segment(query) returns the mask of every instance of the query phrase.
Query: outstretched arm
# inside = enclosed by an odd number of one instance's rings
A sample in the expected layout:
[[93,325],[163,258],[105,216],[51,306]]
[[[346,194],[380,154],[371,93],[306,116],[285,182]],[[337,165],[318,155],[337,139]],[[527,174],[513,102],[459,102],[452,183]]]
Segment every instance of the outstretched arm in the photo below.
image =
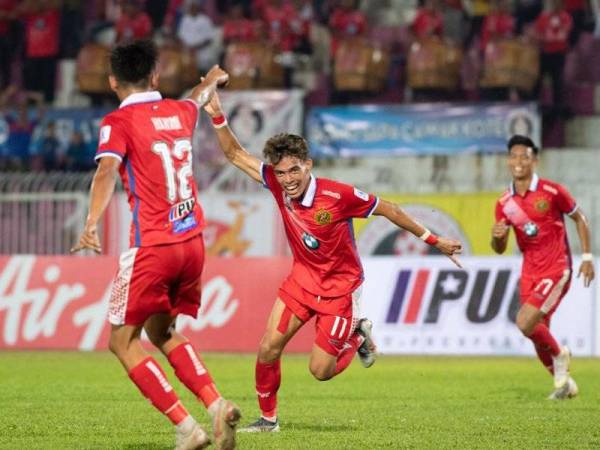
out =
[[583,274],[584,278],[584,286],[588,287],[594,278],[594,268],[591,247],[591,240],[588,220],[579,207],[570,217],[574,220],[581,246],[582,252],[582,262],[578,272],[578,277]]
[[97,232],[97,224],[105,210],[113,194],[119,167],[121,161],[115,158],[109,157],[104,157],[100,159],[99,164],[93,179],[90,191],[90,199],[89,210],[83,232],[79,239],[78,243],[70,250],[74,252],[85,249],[91,249],[97,253],[101,253],[101,246]]
[[454,255],[459,254],[463,248],[459,241],[442,237],[438,237],[434,235],[426,228],[417,222],[397,205],[388,201],[380,199],[379,203],[373,213],[373,214],[385,217],[399,227],[405,229],[429,244],[434,246],[453,261],[458,267],[462,267],[460,263]]
[[201,79],[201,83],[195,86],[192,90],[188,98],[196,102],[199,107],[204,107],[209,102],[219,86],[227,85],[228,79],[228,74],[217,65],[214,65],[205,76]]
[[204,108],[211,117],[216,132],[220,147],[229,161],[256,181],[263,183],[261,169],[262,161],[249,153],[243,148],[229,127],[225,118],[224,113],[217,93],[215,93],[208,104]]

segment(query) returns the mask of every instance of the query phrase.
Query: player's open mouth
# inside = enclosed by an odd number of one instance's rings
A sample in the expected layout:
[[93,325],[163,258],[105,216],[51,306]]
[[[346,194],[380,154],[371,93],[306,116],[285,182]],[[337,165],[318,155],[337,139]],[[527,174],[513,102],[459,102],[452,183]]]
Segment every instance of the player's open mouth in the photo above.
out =
[[297,193],[299,186],[298,184],[292,184],[294,185],[285,186],[285,188],[286,192],[290,195],[293,195]]

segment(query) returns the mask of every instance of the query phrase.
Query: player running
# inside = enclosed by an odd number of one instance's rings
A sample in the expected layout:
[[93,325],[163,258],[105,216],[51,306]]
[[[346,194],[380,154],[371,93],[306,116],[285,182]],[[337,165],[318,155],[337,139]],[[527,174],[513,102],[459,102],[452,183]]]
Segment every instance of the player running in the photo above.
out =
[[203,402],[211,417],[217,448],[230,449],[235,448],[235,429],[240,417],[240,411],[233,403],[222,398],[195,349],[185,336],[174,330],[178,313],[197,317],[201,295],[200,279],[204,263],[203,212],[197,200],[197,187],[192,176],[192,137],[200,107],[209,100],[217,85],[227,80],[227,75],[217,67],[212,68],[205,80],[192,91],[191,98],[181,101],[165,99],[155,90],[158,85],[157,50],[152,41],[136,41],[117,46],[110,55],[111,76],[108,81],[121,102],[119,109],[107,115],[101,124],[98,150],[95,157],[98,165],[91,188],[89,214],[79,242],[72,250],[91,249],[99,253],[101,248],[97,232],[97,224],[110,200],[118,173],[127,193],[133,217],[130,236],[130,249],[122,253],[110,300],[108,317],[112,326],[109,347],[123,365],[130,378],[152,405],[168,417],[175,427],[177,450],[204,448],[210,444],[209,436],[183,406],[159,364],[141,345],[140,334],[144,329],[150,340],[167,358],[181,382]]
[[514,181],[496,203],[496,222],[492,230],[492,247],[495,252],[501,254],[506,250],[510,226],[514,229],[518,245],[524,256],[520,285],[520,295],[521,307],[517,316],[516,323],[521,332],[532,341],[540,361],[554,376],[554,389],[549,399],[566,399],[577,395],[578,387],[569,373],[570,351],[566,346],[560,347],[549,330],[551,318],[569,288],[571,277],[571,257],[564,220],[564,213],[575,221],[583,253],[578,275],[583,275],[584,286],[588,287],[595,276],[590,247],[590,232],[587,219],[570,194],[562,185],[539,177],[534,171],[537,164],[538,149],[530,138],[516,135],[508,141],[508,165]]
[[415,221],[396,205],[363,192],[352,186],[323,178],[315,178],[311,173],[312,165],[307,144],[302,137],[291,134],[279,134],[267,140],[263,152],[268,164],[249,154],[239,143],[227,124],[217,94],[205,108],[211,117],[221,147],[229,161],[270,190],[279,208],[293,256],[293,266],[291,272],[281,286],[259,348],[256,364],[255,379],[261,416],[258,420],[240,431],[255,432],[270,432],[279,431],[277,411],[277,393],[281,382],[280,357],[287,343],[307,321],[316,315],[316,338],[310,357],[309,369],[315,378],[322,381],[331,379],[348,367],[356,353],[365,367],[370,367],[376,359],[376,349],[371,337],[372,322],[367,319],[357,319],[363,272],[354,241],[352,219],[368,217],[372,214],[384,216],[397,225],[413,233],[451,258],[458,264],[453,255],[461,251],[461,242],[436,236]]

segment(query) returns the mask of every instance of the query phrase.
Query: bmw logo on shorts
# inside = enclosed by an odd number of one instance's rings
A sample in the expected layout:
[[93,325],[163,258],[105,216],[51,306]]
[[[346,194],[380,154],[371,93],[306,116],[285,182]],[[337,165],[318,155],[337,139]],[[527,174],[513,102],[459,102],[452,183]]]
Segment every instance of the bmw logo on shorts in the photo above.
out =
[[537,236],[538,232],[538,227],[535,223],[531,222],[527,222],[523,227],[523,230],[528,237],[533,237]]
[[305,232],[304,232],[302,236],[303,241],[306,247],[312,250],[314,250],[318,249],[319,245],[320,245],[317,239],[313,236]]

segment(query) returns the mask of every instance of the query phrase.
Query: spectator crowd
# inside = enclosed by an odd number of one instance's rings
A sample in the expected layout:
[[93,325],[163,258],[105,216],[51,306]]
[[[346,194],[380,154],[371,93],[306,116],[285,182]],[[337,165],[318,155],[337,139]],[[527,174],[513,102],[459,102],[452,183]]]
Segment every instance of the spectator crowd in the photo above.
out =
[[[522,37],[538,47],[540,54],[540,77],[534,89],[529,93],[507,91],[499,97],[492,95],[489,99],[540,99],[543,76],[551,78],[551,102],[553,111],[565,112],[563,71],[568,52],[576,46],[583,32],[594,33],[598,0],[324,0],[0,0],[0,105],[8,130],[8,153],[0,154],[0,170],[23,168],[38,170],[88,170],[90,157],[81,132],[75,132],[68,146],[58,141],[54,124],[46,124],[36,149],[30,147],[31,136],[44,113],[45,105],[53,103],[59,83],[58,74],[59,61],[75,58],[86,43],[95,42],[110,46],[124,39],[153,38],[159,43],[174,42],[193,55],[200,73],[216,63],[223,63],[228,47],[233,44],[266,43],[273,49],[284,72],[282,87],[300,86],[310,91],[324,90],[328,95],[318,95],[313,98],[345,101],[346,97],[333,95],[336,89],[331,77],[337,53],[347,39],[359,39],[379,45],[390,57],[389,73],[384,88],[388,90],[382,98],[404,100],[404,78],[397,69],[406,65],[410,46],[415,42],[437,39],[449,43],[482,60],[488,45],[498,40]],[[459,86],[451,99],[488,99],[485,89],[467,96],[468,87]],[[313,76],[308,78],[298,76],[308,69]],[[379,101],[374,94],[369,101]]]

